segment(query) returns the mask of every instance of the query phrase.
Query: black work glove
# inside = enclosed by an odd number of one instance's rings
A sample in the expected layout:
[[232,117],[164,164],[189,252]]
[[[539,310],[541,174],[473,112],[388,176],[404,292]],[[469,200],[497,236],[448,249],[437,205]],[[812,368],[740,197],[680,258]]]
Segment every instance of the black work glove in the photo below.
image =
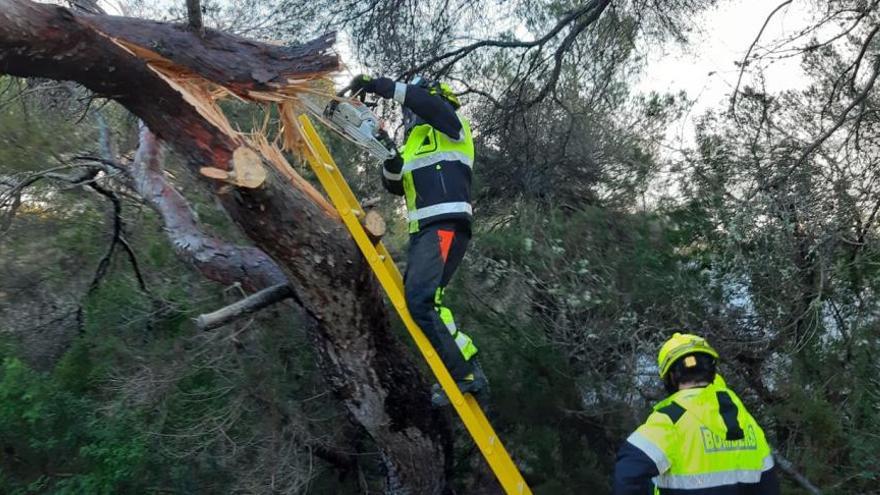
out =
[[361,73],[353,78],[349,86],[350,90],[355,94],[362,92],[373,93],[375,90],[375,78]]
[[349,86],[352,93],[356,94],[360,92],[376,94],[387,99],[393,97],[395,84],[393,80],[385,77],[372,77],[368,75],[361,74],[353,78]]

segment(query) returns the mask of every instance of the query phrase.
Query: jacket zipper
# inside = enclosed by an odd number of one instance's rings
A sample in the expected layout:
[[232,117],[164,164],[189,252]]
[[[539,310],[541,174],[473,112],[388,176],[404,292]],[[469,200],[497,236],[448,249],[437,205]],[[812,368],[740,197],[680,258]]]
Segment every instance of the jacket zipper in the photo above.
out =
[[447,190],[441,165],[438,165],[437,168],[444,197],[447,195]]

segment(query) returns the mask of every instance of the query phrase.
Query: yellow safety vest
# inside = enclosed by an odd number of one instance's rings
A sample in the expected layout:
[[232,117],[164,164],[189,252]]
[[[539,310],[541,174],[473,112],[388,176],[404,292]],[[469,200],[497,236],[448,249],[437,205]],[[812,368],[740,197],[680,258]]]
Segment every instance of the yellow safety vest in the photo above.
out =
[[462,135],[460,141],[454,141],[428,124],[421,124],[414,127],[409,134],[401,154],[403,165],[401,170],[403,187],[408,211],[409,231],[414,233],[427,223],[441,219],[471,219],[470,187],[474,157],[474,147],[469,124],[466,119],[459,117],[462,127]]
[[656,405],[645,423],[626,440],[641,450],[654,461],[660,474],[653,479],[658,494],[664,493],[664,489],[700,491],[738,483],[758,483],[765,471],[773,468],[774,461],[763,431],[733,391],[729,390],[719,374],[714,384],[699,388],[681,390]]

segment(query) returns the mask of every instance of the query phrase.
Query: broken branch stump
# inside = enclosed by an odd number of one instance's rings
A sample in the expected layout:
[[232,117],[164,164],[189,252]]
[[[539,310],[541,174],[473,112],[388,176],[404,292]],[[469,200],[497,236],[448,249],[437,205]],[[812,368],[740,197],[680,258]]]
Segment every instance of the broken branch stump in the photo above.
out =
[[206,331],[214,329],[234,321],[293,296],[293,291],[287,283],[272,286],[255,293],[239,301],[210,313],[200,315],[195,319],[198,330]]
[[380,242],[387,229],[386,223],[380,214],[374,210],[368,210],[361,220],[361,223],[370,239],[373,244]]

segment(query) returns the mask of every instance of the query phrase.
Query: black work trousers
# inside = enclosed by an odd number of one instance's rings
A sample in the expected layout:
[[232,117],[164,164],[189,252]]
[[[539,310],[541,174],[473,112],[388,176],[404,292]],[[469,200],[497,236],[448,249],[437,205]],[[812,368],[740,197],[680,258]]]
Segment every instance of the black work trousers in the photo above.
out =
[[469,225],[456,222],[441,222],[427,225],[410,236],[407,266],[404,279],[406,302],[411,315],[429,340],[454,379],[461,380],[474,371],[472,364],[464,358],[446,324],[441,320],[438,310],[443,291],[461,262],[471,237]]

